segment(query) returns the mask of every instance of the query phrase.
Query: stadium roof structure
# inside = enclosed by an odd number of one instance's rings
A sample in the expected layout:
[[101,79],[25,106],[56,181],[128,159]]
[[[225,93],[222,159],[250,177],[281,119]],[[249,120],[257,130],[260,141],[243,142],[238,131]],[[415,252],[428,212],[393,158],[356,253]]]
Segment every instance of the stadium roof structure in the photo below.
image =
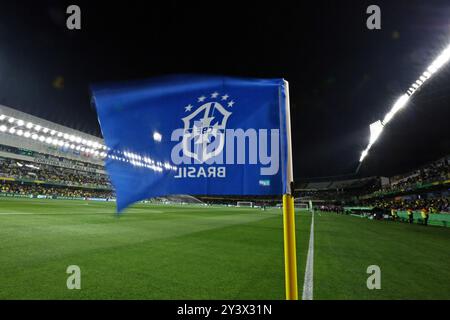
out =
[[0,132],[1,144],[19,148],[25,148],[33,151],[64,157],[75,160],[80,160],[97,164],[103,164],[103,160],[107,155],[107,149],[102,139],[43,119],[2,105],[0,105]]

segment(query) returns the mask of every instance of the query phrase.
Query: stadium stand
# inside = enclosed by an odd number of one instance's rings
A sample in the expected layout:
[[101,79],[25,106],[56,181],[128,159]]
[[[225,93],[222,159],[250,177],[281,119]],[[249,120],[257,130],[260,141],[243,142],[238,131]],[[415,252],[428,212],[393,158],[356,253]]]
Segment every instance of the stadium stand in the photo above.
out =
[[103,165],[103,160],[106,155],[107,148],[101,139],[84,133],[4,106],[0,106],[0,195],[5,196],[15,195],[20,196],[78,198],[95,198],[110,199],[114,198],[114,193]]
[[302,182],[302,188],[296,189],[297,195],[303,201],[309,200],[313,201],[315,209],[338,213],[349,213],[362,215],[376,219],[396,219],[391,216],[393,212],[406,221],[407,209],[412,211],[416,221],[420,223],[424,221],[422,212],[427,212],[431,214],[431,224],[443,226],[450,226],[447,214],[450,213],[450,156],[446,156],[407,173],[390,177],[378,177],[328,182],[322,182],[321,185],[327,185],[326,189],[307,188],[317,186],[317,183]]
[[[103,164],[107,149],[102,139],[0,105],[0,196],[16,196],[79,198],[91,198],[114,199],[115,195]],[[332,181],[303,181],[297,184],[296,197],[303,201],[313,201],[314,205],[324,211],[343,212],[343,206],[371,206],[387,210],[394,208],[399,210],[428,208],[432,213],[449,213],[450,155],[409,172],[391,177],[373,177]],[[256,207],[279,206],[282,199],[275,197],[223,197],[203,196],[195,197],[183,195],[175,196],[155,198],[152,202],[180,204],[185,203],[233,205],[240,201],[251,201]]]

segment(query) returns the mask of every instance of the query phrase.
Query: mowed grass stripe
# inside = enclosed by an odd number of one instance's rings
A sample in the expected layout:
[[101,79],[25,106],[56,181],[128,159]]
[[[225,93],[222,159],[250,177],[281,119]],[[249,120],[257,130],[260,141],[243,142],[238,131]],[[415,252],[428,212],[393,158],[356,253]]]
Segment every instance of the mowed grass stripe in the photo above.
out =
[[[349,216],[344,216],[327,213],[315,214],[315,240],[314,299],[450,299],[450,228],[428,227],[388,221],[375,221]],[[369,276],[366,272],[368,265],[378,265],[381,269],[381,290],[367,290],[366,281]]]
[[[0,202],[0,213],[14,208],[18,211],[37,213],[29,216],[1,216],[0,245],[1,251],[0,298],[7,299],[90,299],[94,298],[107,299],[181,299],[284,299],[284,279],[282,229],[282,216],[275,212],[234,208],[217,208],[139,205],[133,207],[118,219],[114,214],[114,204],[89,202],[85,207],[83,201],[40,201],[38,206],[31,200],[9,200]],[[306,256],[309,222],[309,216],[299,216],[297,223],[298,230],[299,274],[303,274]],[[71,264],[78,264],[82,270],[82,290],[70,291],[65,287],[66,279],[65,268]],[[164,213],[152,212],[161,209]]]

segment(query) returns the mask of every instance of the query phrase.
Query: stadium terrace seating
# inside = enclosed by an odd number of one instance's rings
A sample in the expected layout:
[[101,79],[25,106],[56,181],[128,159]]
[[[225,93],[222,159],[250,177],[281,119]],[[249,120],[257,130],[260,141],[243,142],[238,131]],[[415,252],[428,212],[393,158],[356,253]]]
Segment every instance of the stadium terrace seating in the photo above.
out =
[[12,159],[0,158],[0,177],[13,178],[20,180],[22,179],[35,180],[47,182],[56,182],[68,185],[91,185],[102,186],[111,188],[111,186],[107,176],[105,175],[89,172],[85,172],[78,170],[43,164],[38,164],[26,161],[19,161]]
[[[322,205],[325,209],[329,207],[331,211],[340,211],[335,208],[338,204],[368,206],[375,206],[384,209],[396,208],[402,210],[409,208],[416,210],[427,208],[432,212],[449,212],[449,190],[448,186],[450,183],[450,157],[445,157],[410,172],[389,178],[368,177],[370,178],[314,183],[307,183],[305,188],[297,188],[297,196],[305,200],[322,201],[316,204]],[[389,182],[382,184],[382,180]]]
[[74,198],[99,198],[108,199],[115,198],[115,194],[111,191],[103,190],[86,189],[70,187],[59,187],[37,184],[28,184],[9,181],[0,181],[0,194],[11,195],[16,195],[34,197],[38,197],[55,198],[59,197]]

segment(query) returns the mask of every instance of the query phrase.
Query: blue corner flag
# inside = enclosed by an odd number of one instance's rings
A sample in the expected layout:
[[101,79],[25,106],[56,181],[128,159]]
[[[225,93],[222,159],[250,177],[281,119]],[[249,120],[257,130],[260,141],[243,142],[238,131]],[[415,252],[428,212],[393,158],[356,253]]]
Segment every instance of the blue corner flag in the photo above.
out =
[[152,197],[174,194],[207,195],[280,195],[287,192],[287,126],[286,122],[287,102],[287,82],[282,79],[246,79],[212,76],[187,76],[171,76],[132,82],[97,85],[92,87],[93,97],[105,143],[109,149],[105,164],[117,196],[117,210],[121,211],[134,202]]

